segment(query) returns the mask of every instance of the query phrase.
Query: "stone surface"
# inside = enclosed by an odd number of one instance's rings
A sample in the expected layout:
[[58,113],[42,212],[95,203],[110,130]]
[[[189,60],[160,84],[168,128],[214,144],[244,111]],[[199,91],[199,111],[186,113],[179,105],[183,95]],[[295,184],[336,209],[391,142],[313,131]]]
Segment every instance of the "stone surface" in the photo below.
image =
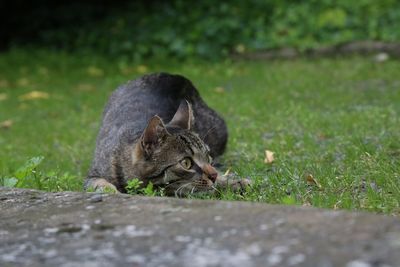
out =
[[0,266],[156,266],[317,266],[324,267],[343,266],[347,267],[400,266],[400,222],[398,218],[362,213],[353,213],[341,211],[331,211],[302,207],[269,205],[256,203],[190,200],[167,198],[151,198],[76,192],[46,193],[38,191],[0,188]]

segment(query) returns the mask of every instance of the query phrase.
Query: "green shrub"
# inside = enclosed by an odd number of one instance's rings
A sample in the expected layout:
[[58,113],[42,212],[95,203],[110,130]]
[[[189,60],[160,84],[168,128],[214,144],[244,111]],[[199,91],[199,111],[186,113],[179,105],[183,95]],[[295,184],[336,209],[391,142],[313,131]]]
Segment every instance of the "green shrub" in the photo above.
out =
[[[135,59],[154,57],[170,57],[183,58],[195,56],[206,58],[217,58],[231,53],[291,46],[303,50],[321,46],[338,44],[349,41],[370,39],[388,41],[400,41],[400,1],[392,0],[376,1],[372,0],[350,1],[317,0],[301,1],[286,0],[278,1],[264,1],[260,0],[242,1],[236,0],[226,1],[191,1],[175,0],[173,1],[163,1],[137,2],[124,4],[118,3],[107,11],[103,10],[106,15],[99,19],[96,11],[84,13],[78,4],[41,13],[42,14],[51,14],[51,20],[46,21],[46,16],[31,18],[42,23],[29,24],[29,32],[38,32],[35,42],[43,46],[74,50],[78,49],[115,56],[123,56]],[[57,27],[49,25],[55,19],[58,23]],[[26,41],[23,37],[17,40],[20,45]],[[46,9],[46,7],[35,6],[36,9]],[[80,3],[86,7],[94,4]],[[70,26],[75,21],[81,25]]]

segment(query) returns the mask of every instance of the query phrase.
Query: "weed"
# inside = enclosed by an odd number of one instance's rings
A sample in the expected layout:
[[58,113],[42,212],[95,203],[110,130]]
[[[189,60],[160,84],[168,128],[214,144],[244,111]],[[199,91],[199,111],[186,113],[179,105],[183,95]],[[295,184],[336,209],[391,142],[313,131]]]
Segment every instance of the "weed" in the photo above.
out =
[[141,194],[147,196],[163,196],[164,194],[163,190],[162,189],[156,190],[153,185],[150,181],[146,186],[143,186],[143,182],[136,178],[135,178],[128,181],[126,188],[128,194],[133,194],[133,195],[137,194]]

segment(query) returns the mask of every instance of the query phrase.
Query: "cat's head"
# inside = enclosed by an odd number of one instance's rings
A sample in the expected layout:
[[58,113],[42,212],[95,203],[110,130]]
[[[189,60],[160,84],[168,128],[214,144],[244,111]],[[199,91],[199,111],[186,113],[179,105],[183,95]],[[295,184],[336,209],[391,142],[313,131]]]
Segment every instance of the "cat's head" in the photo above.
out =
[[217,178],[217,172],[211,165],[212,161],[209,148],[196,133],[191,130],[194,124],[194,118],[191,106],[187,101],[182,101],[172,120],[165,125],[160,117],[154,116],[150,119],[140,139],[137,143],[133,153],[133,164],[135,171],[139,173],[140,178],[146,182],[151,182],[156,186],[163,187],[167,195],[183,196],[188,194],[214,190],[214,184]]

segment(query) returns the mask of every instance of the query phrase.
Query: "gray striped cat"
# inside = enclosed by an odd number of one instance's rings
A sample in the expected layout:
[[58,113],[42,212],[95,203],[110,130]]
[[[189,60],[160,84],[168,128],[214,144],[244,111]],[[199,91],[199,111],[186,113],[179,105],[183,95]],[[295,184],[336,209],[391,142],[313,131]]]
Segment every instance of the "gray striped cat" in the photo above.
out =
[[157,187],[162,188],[167,195],[175,195],[182,196],[192,193],[208,191],[213,191],[217,185],[228,186],[238,189],[248,183],[244,180],[229,182],[220,175],[212,165],[212,158],[221,155],[224,151],[228,138],[226,123],[215,111],[209,108],[201,98],[198,92],[189,80],[181,76],[162,73],[156,73],[147,75],[120,87],[114,92],[104,110],[101,128],[97,138],[95,153],[91,168],[85,183],[85,189],[103,190],[107,188],[121,192],[126,192],[125,186],[130,179],[137,178],[143,181],[144,186],[151,182]]

